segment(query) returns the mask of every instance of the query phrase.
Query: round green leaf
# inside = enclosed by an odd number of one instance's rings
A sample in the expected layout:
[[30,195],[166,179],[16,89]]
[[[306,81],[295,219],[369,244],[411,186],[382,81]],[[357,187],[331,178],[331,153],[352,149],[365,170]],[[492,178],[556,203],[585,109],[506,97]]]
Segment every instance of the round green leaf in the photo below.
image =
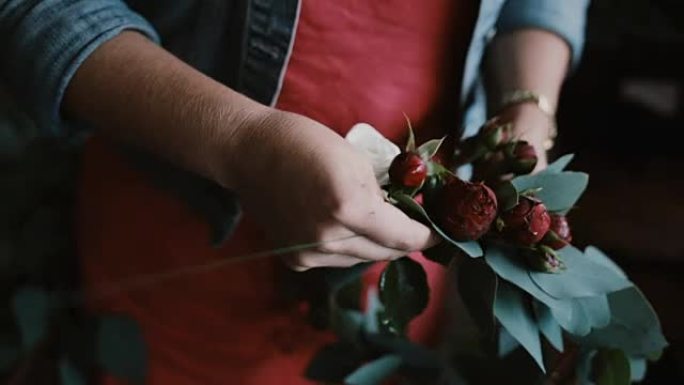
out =
[[533,305],[538,327],[541,332],[553,347],[561,353],[564,349],[562,331],[560,326],[553,316],[549,307],[543,304],[538,301],[534,301]]
[[631,377],[630,366],[629,361],[623,352],[617,349],[608,349],[606,350],[600,350],[594,359],[594,377],[597,385],[629,385]]
[[87,383],[83,375],[66,357],[62,357],[59,362],[59,372],[61,383],[63,385],[86,385]]
[[553,297],[539,288],[539,287],[530,277],[529,270],[519,257],[516,249],[509,247],[494,245],[489,244],[484,257],[487,263],[498,276],[507,281],[519,287],[550,308],[553,316],[558,322],[564,330],[577,335],[585,335],[590,331],[590,326],[586,317],[583,313],[581,306],[571,299],[562,300]]
[[562,156],[552,163],[550,164],[541,172],[546,173],[559,173],[563,171],[567,165],[571,162],[574,157],[574,154],[567,154]]
[[16,291],[12,300],[13,309],[22,339],[22,344],[25,351],[29,351],[46,335],[48,328],[50,312],[50,301],[48,293],[42,289],[35,287],[24,287]]
[[407,257],[403,257],[389,263],[381,275],[379,283],[379,296],[384,308],[384,315],[397,332],[403,334],[410,320],[421,313],[426,308],[429,298],[429,290],[426,273],[420,264]]
[[647,363],[645,358],[639,358],[629,357],[630,367],[630,373],[631,381],[634,382],[642,381],[645,377],[647,368]]
[[100,317],[97,333],[97,356],[99,365],[108,372],[116,377],[124,379],[136,384],[144,383],[147,370],[147,353],[144,338],[136,322],[128,317],[111,315]]
[[386,355],[362,366],[345,378],[344,383],[350,385],[373,385],[380,384],[400,368],[402,362],[401,357],[394,355]]
[[543,201],[548,210],[552,212],[565,212],[571,209],[579,199],[586,188],[588,183],[588,175],[585,173],[576,172],[542,173],[520,176],[513,179],[512,183],[519,193],[526,191],[539,189],[535,196]]
[[567,268],[559,274],[550,274],[542,272],[530,271],[531,278],[540,288],[552,297],[561,299],[566,298],[591,297],[602,295],[632,286],[631,282],[613,269],[591,259],[579,250],[571,246],[567,246],[557,252]]
[[651,354],[659,352],[668,345],[663,335],[657,315],[648,301],[638,288],[632,287],[607,295],[611,312],[611,323],[604,328],[594,330],[584,338],[579,339],[580,343],[589,347],[601,347],[621,349],[631,356],[640,357],[645,357]]

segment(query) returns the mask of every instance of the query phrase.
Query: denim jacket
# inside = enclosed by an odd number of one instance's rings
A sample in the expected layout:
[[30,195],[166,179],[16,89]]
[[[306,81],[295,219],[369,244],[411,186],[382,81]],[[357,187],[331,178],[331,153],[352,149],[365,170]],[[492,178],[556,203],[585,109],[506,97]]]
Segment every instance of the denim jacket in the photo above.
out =
[[[60,116],[60,106],[66,87],[81,63],[100,45],[127,29],[139,31],[207,75],[263,104],[273,105],[277,99],[294,41],[301,0],[0,0],[0,82],[35,120],[45,135],[67,135],[78,125]],[[488,42],[497,34],[521,28],[538,28],[550,31],[563,38],[571,46],[573,63],[578,62],[582,49],[588,0],[480,0],[479,11],[465,61],[460,105],[464,112],[462,124],[465,137],[474,134],[486,117],[485,93],[480,71],[482,59]],[[213,242],[220,243],[234,226],[239,216],[239,208],[233,195],[210,182],[154,159],[148,155],[126,150],[134,159],[137,165],[149,172],[153,180],[177,194],[208,219],[213,229]]]

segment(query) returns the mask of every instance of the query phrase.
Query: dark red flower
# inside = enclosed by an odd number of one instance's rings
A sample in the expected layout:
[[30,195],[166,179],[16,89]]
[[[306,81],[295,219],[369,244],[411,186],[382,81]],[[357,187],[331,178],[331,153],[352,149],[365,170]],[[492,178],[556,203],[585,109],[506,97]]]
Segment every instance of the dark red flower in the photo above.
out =
[[551,220],[546,208],[542,202],[536,199],[524,196],[521,196],[517,205],[501,215],[504,225],[503,230],[504,234],[509,240],[523,246],[530,246],[540,241],[545,235],[549,229]]
[[510,148],[509,154],[511,161],[511,169],[514,173],[521,174],[526,174],[531,172],[537,164],[538,159],[535,148],[526,141],[518,141]]
[[411,152],[404,152],[395,157],[392,162],[389,169],[389,175],[390,181],[393,185],[411,188],[417,188],[421,186],[425,180],[428,170],[427,164],[418,154]]
[[481,129],[478,135],[482,143],[490,149],[494,150],[500,145],[507,143],[510,139],[509,129],[509,125],[503,124],[499,118],[495,117],[486,122]]
[[488,231],[497,214],[497,201],[494,192],[488,187],[482,183],[472,183],[464,181],[454,176],[449,176],[441,190],[436,197],[436,204],[431,206],[442,230],[453,239],[460,241],[465,241],[478,239]]
[[561,249],[566,246],[572,241],[572,237],[569,224],[566,217],[562,215],[551,214],[550,217],[551,221],[549,230],[543,239],[543,243],[555,250]]

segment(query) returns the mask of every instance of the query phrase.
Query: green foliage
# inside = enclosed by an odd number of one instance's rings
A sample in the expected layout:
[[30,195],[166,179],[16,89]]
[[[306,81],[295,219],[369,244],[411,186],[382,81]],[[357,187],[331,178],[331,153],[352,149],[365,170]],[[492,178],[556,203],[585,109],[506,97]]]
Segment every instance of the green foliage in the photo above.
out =
[[525,175],[514,178],[511,182],[519,193],[531,190],[536,190],[535,196],[543,201],[549,211],[554,212],[564,213],[573,208],[586,188],[588,183],[588,176],[586,173],[565,171],[560,173],[544,172],[532,175]]
[[344,384],[355,385],[375,385],[380,384],[387,378],[398,370],[402,363],[401,357],[394,355],[386,355],[375,360],[365,364],[346,377],[344,380]]
[[429,298],[429,289],[425,272],[420,264],[407,257],[404,257],[390,262],[382,273],[379,283],[379,296],[384,308],[383,315],[389,330],[394,333],[403,334],[409,322],[426,308]]
[[506,281],[501,281],[497,287],[494,305],[494,313],[497,319],[506,330],[512,336],[525,348],[535,361],[540,368],[545,371],[543,360],[538,326],[534,318],[530,304],[524,293],[517,288]]
[[97,334],[97,362],[99,366],[116,377],[124,379],[136,384],[144,383],[147,367],[147,352],[142,334],[136,322],[130,318],[119,316],[109,316],[100,318]]
[[15,294],[12,303],[16,318],[16,322],[20,329],[23,349],[27,353],[36,346],[40,341],[46,337],[49,327],[49,320],[51,309],[51,305],[49,295],[46,291],[36,287],[26,287],[18,290]]
[[631,373],[629,360],[621,350],[611,349],[601,349],[594,359],[594,368],[596,385],[629,385],[631,381]]

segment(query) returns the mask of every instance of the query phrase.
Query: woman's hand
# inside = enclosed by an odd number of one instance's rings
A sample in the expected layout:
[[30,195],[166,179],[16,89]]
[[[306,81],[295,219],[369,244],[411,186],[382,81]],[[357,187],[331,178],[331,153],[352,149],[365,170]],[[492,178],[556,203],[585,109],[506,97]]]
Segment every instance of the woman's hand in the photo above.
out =
[[251,120],[231,137],[233,152],[227,166],[229,183],[238,193],[247,212],[254,217],[279,247],[304,243],[321,242],[320,246],[310,250],[298,252],[285,259],[296,270],[327,266],[349,266],[360,262],[396,258],[413,251],[425,249],[435,243],[435,238],[427,227],[411,219],[398,209],[385,201],[369,161],[343,139],[328,128],[310,119],[296,114],[269,109],[262,115]]
[[511,122],[513,125],[513,131],[515,139],[524,140],[531,144],[535,149],[538,157],[537,164],[533,172],[537,172],[543,170],[548,164],[548,159],[544,144],[550,136],[550,122],[549,117],[534,104],[526,103],[511,106],[501,111],[498,115],[503,122]]
[[389,259],[429,247],[434,241],[430,230],[384,201],[369,162],[329,128],[299,115],[273,110],[253,101],[205,76],[137,33],[126,31],[97,49],[78,70],[67,90],[64,103],[65,112],[100,129],[102,133],[124,142],[143,148],[180,166],[214,180],[227,188],[238,192],[247,211],[259,221],[265,231],[281,246],[321,242],[317,248],[296,253],[288,259],[292,266],[301,269],[323,266],[347,266],[364,261]]

